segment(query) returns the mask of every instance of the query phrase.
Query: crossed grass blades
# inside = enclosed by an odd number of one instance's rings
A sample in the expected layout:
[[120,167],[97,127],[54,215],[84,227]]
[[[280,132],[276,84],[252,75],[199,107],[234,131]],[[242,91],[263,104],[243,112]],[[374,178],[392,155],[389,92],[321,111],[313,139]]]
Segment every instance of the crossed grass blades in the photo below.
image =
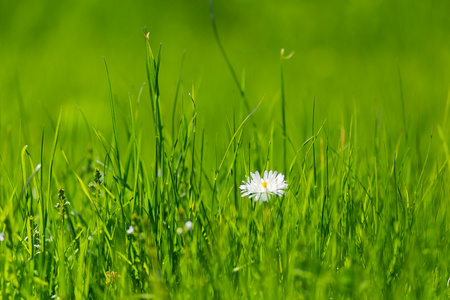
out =
[[[116,119],[116,105],[107,68],[113,137],[107,138],[82,115],[89,132],[89,141],[74,138],[69,145],[77,145],[75,151],[58,139],[68,130],[64,125],[68,112],[60,113],[49,148],[42,130],[39,164],[25,145],[17,158],[13,151],[1,156],[0,203],[0,293],[2,298],[120,299],[127,298],[150,299],[234,299],[238,298],[309,299],[358,299],[391,298],[432,299],[449,297],[448,281],[450,261],[445,251],[449,248],[448,163],[450,159],[446,142],[445,122],[436,126],[441,141],[436,147],[431,136],[425,158],[419,165],[414,158],[419,150],[412,141],[412,129],[404,126],[405,136],[394,143],[389,142],[394,134],[386,125],[378,124],[372,149],[358,143],[358,113],[351,114],[349,125],[323,122],[319,130],[315,127],[313,106],[311,117],[311,135],[300,142],[290,136],[286,121],[283,73],[284,51],[281,52],[281,127],[272,126],[268,136],[260,130],[252,116],[261,103],[253,110],[225,52],[213,22],[215,35],[238,88],[241,106],[234,114],[228,135],[219,140],[214,150],[205,143],[205,133],[197,128],[196,94],[193,85],[189,94],[182,92],[178,81],[174,110],[179,111],[178,126],[172,125],[172,135],[164,123],[159,79],[161,48],[155,56],[146,32],[147,77],[154,129],[152,151],[143,147],[143,141],[150,137],[143,130],[148,118],[138,105],[141,96],[128,98],[127,108],[119,111],[127,117],[123,132]],[[274,151],[274,142],[280,135],[281,154]],[[238,178],[250,173],[252,178],[240,186]],[[279,169],[284,173],[265,171],[262,177],[256,170]],[[204,152],[214,152],[218,159],[208,159]],[[260,203],[239,196],[239,190]],[[87,151],[87,155],[81,159],[75,154]],[[13,168],[6,167],[17,161]]]

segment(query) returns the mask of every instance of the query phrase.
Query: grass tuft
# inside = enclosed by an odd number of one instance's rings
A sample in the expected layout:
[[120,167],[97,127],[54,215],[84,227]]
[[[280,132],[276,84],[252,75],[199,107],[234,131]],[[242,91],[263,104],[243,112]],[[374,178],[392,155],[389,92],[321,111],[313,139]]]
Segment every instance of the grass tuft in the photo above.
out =
[[[149,34],[144,31],[148,93],[141,84],[138,94],[129,93],[126,99],[114,94],[109,71],[105,60],[110,112],[98,112],[111,117],[107,130],[100,125],[93,126],[83,110],[61,110],[50,142],[45,131],[25,126],[12,129],[13,134],[6,139],[0,158],[0,299],[40,298],[83,299],[197,299],[269,298],[274,299],[436,299],[450,296],[448,283],[450,261],[445,252],[450,246],[449,199],[450,154],[447,135],[449,95],[442,122],[417,132],[422,126],[408,126],[404,100],[408,87],[398,70],[401,108],[394,111],[403,117],[389,120],[376,107],[367,120],[355,94],[352,104],[343,105],[338,122],[335,113],[327,111],[319,96],[300,122],[289,122],[300,115],[292,98],[287,106],[285,90],[291,82],[283,60],[292,57],[281,50],[280,73],[280,98],[264,96],[251,111],[245,88],[245,76],[239,81],[219,37],[211,0],[210,9],[214,36],[240,94],[240,104],[234,108],[227,129],[218,124],[205,124],[204,95],[194,83],[184,87],[182,71],[185,56],[183,52],[179,73],[174,75],[174,96],[162,82],[162,47],[153,53]],[[256,171],[277,170],[285,175],[289,186],[286,194],[261,204],[240,195],[240,182]],[[24,146],[28,133],[40,137],[39,142]],[[217,128],[215,142],[208,132],[208,126]],[[28,108],[20,104],[21,115]],[[438,141],[432,138],[437,129]]]

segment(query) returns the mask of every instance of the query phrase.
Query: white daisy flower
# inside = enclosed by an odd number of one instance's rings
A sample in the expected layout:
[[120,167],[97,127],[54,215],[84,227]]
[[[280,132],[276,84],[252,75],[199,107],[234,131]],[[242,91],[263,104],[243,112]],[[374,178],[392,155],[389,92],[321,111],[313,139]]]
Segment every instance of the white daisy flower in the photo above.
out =
[[243,181],[244,184],[240,186],[241,192],[241,197],[249,196],[249,198],[254,198],[255,203],[261,199],[261,202],[269,200],[271,195],[280,196],[284,195],[285,191],[284,190],[289,186],[284,179],[284,175],[283,174],[271,171],[264,171],[262,179],[258,171],[254,172],[256,173],[251,173],[251,180],[247,175],[247,182]]

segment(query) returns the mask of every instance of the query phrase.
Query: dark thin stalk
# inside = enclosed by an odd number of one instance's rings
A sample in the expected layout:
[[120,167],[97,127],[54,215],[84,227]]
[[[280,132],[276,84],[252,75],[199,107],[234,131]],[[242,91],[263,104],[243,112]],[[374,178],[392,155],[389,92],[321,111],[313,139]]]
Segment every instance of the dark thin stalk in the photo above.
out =
[[238,86],[241,97],[244,101],[247,111],[251,110],[250,106],[245,96],[245,92],[237,76],[227,55],[219,37],[214,14],[212,0],[210,0],[209,3],[210,9],[210,13],[214,35],[220,50],[224,58],[229,69],[236,84]]
[[281,81],[281,105],[282,119],[283,141],[283,165],[284,169],[283,170],[284,174],[287,174],[287,163],[286,158],[287,160],[286,135],[286,126],[285,105],[285,99],[284,78],[283,66],[284,54],[284,49],[281,49],[280,71]]

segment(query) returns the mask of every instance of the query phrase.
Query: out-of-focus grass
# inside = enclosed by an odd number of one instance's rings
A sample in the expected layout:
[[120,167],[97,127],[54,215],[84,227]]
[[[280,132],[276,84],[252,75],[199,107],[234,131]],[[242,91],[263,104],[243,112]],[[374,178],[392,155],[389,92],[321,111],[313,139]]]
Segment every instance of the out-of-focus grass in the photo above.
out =
[[[381,110],[390,121],[401,114],[401,104],[397,101],[399,93],[398,68],[402,74],[406,114],[413,116],[421,115],[427,132],[432,122],[428,120],[442,112],[448,88],[450,59],[448,53],[449,6],[445,1],[404,3],[400,1],[346,2],[334,1],[328,2],[288,1],[253,3],[248,1],[224,2],[216,1],[216,17],[222,40],[239,76],[245,70],[247,96],[252,104],[266,94],[265,110],[270,110],[279,97],[278,54],[281,48],[296,53],[285,67],[287,102],[291,112],[288,116],[290,126],[302,130],[297,138],[305,138],[304,121],[312,101],[316,97],[318,119],[331,118],[338,121],[343,110],[355,103],[362,114],[373,124],[376,110]],[[37,3],[31,1],[15,2],[2,1],[1,5],[0,48],[0,70],[2,117],[2,128],[18,119],[20,98],[24,106],[33,105],[36,109],[26,115],[28,121],[40,127],[44,123],[49,125],[47,113],[55,120],[59,106],[64,105],[71,109],[78,103],[84,109],[87,116],[105,129],[105,119],[96,117],[96,112],[105,108],[107,95],[103,57],[110,63],[114,96],[126,100],[128,93],[137,94],[145,78],[145,70],[142,65],[142,27],[150,30],[152,40],[163,45],[161,85],[170,100],[174,98],[176,75],[180,67],[182,52],[187,50],[182,80],[187,86],[194,80],[198,88],[199,112],[203,112],[205,123],[215,120],[224,126],[232,108],[229,104],[239,101],[238,92],[230,87],[232,80],[213,38],[207,2],[199,1],[167,3],[158,1],[136,1],[132,5],[94,1],[71,3],[48,1]],[[164,114],[171,115],[171,105],[164,105]],[[207,131],[207,135],[215,135],[215,129]]]

